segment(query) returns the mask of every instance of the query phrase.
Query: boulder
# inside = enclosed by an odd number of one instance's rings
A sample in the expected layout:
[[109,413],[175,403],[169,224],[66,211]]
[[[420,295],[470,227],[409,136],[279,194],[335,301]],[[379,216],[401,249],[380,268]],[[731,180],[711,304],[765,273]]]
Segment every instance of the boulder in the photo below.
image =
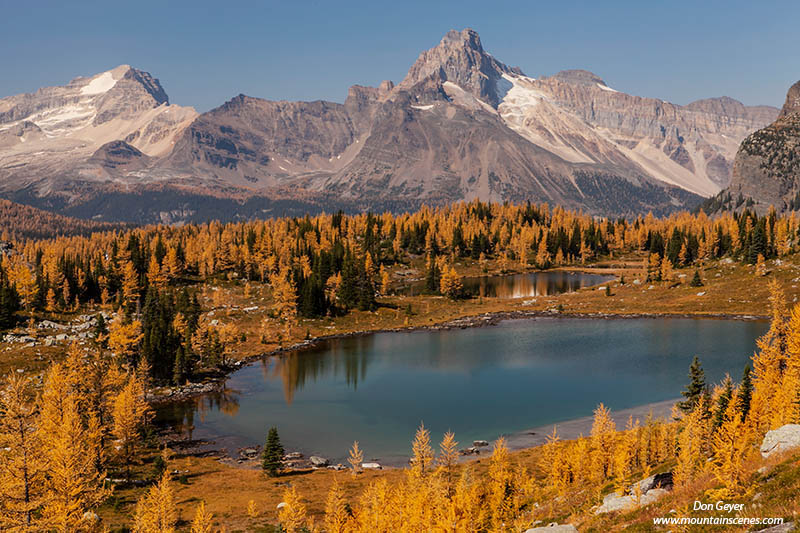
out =
[[66,329],[67,326],[47,320],[43,320],[37,324],[37,329]]
[[474,441],[473,442],[473,447],[485,447],[489,446],[489,442],[484,440],[476,440]]
[[303,454],[299,452],[291,452],[285,455],[284,454],[283,460],[295,460],[303,458]]
[[378,470],[382,469],[382,467],[379,463],[375,462],[366,462],[361,464],[362,469],[373,469]]
[[645,494],[649,491],[656,488],[660,488],[668,490],[671,490],[673,486],[673,476],[672,472],[666,472],[653,475],[631,486],[629,493],[631,495],[635,495],[636,484],[639,486],[640,494]]
[[260,451],[256,448],[245,448],[241,450],[240,450],[239,454],[241,458],[252,459],[258,457]]
[[536,527],[527,529],[524,533],[579,533],[576,527],[570,524],[566,524],[560,525],[556,523],[552,523],[547,526]]
[[[599,514],[630,509],[636,508],[637,504],[635,496],[629,495],[620,496],[616,492],[612,492],[605,497],[602,504],[595,510],[595,514]],[[639,505],[642,506],[652,503],[668,492],[667,490],[660,488],[655,488],[650,490],[639,498]]]
[[276,509],[280,510],[288,505],[286,502],[279,502],[281,503],[277,504]]
[[317,456],[310,456],[309,460],[312,466],[317,467],[323,467],[328,466],[329,462],[329,460],[323,457]]
[[800,448],[800,424],[788,424],[774,430],[768,431],[764,438],[760,447],[761,455],[765,458],[777,453],[781,453],[793,449]]

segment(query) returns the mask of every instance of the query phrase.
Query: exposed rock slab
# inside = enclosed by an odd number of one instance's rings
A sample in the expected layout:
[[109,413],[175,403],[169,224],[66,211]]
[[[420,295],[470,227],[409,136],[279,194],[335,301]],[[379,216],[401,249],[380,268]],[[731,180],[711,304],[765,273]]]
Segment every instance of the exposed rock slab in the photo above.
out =
[[764,438],[760,447],[761,455],[766,458],[774,454],[779,454],[788,451],[800,448],[800,424],[788,424],[774,430],[768,431]]

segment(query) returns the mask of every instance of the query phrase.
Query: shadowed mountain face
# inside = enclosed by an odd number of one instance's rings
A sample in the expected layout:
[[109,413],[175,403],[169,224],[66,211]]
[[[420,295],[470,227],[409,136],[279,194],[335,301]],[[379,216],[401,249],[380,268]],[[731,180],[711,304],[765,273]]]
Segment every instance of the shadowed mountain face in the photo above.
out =
[[[729,184],[734,153],[743,137],[774,120],[778,109],[746,106],[729,98],[702,100],[685,106],[619,93],[590,71],[569,70],[539,80],[525,76],[519,68],[509,67],[486,52],[476,31],[449,31],[437,46],[422,53],[400,83],[384,82],[378,87],[351,86],[344,104],[325,102],[276,102],[240,95],[199,117],[193,110],[170,105],[162,86],[148,74],[125,66],[88,78],[79,78],[65,85],[0,100],[0,195],[84,216],[142,221],[203,219],[203,213],[184,199],[203,197],[226,208],[208,210],[210,216],[222,211],[230,218],[282,213],[245,208],[249,205],[285,206],[288,212],[313,206],[323,209],[412,209],[423,203],[435,204],[473,198],[500,201],[543,201],[606,215],[630,215],[650,211],[664,213],[694,205]],[[162,198],[183,198],[182,203],[145,206],[135,199],[162,191]],[[103,198],[114,204],[112,208],[95,209]]]
[[789,89],[785,103],[777,119],[771,124],[747,136],[742,143],[736,155],[733,167],[733,177],[730,186],[706,204],[710,210],[752,208],[760,212],[766,212],[772,205],[779,211],[800,209],[800,80]]

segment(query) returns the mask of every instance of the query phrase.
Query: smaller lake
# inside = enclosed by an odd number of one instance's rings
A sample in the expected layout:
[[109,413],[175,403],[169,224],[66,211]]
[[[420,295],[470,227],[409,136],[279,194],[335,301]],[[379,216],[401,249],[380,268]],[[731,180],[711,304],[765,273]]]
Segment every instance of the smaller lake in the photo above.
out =
[[[584,287],[588,287],[604,283],[615,279],[615,275],[556,270],[497,276],[466,277],[463,281],[464,290],[470,295],[477,297],[494,297],[506,299],[521,298],[552,295],[576,291]],[[416,295],[425,291],[425,281],[418,281],[409,285],[405,292],[409,295]]]

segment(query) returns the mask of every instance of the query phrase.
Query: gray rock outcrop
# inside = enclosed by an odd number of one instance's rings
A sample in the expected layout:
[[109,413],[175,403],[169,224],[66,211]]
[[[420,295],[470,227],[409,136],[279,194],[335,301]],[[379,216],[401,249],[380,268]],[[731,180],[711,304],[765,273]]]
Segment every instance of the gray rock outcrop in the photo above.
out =
[[786,101],[776,121],[746,137],[741,144],[734,162],[731,186],[722,193],[722,199],[727,201],[726,207],[733,208],[741,207],[743,200],[759,211],[764,212],[772,204],[778,211],[800,209],[800,81],[792,86],[787,93]]
[[788,424],[774,430],[768,431],[765,436],[760,447],[761,455],[766,458],[774,454],[779,454],[788,451],[800,448],[800,424]]
[[579,533],[576,527],[570,524],[562,524],[552,523],[547,526],[543,526],[526,529],[525,533]]

